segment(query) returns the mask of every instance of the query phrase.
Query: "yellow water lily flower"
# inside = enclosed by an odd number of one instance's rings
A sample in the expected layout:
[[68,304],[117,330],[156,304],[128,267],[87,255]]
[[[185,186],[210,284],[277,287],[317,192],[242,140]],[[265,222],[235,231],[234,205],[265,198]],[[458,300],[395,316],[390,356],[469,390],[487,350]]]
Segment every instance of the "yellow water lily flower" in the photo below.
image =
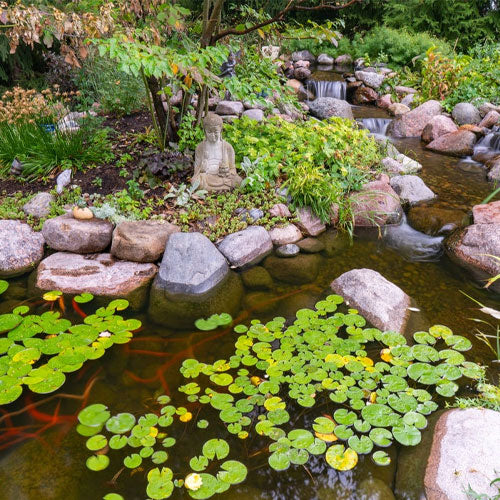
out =
[[187,412],[181,416],[179,418],[181,422],[189,422],[192,418],[192,414],[191,412]]
[[187,489],[194,491],[198,490],[202,485],[202,478],[199,474],[195,473],[191,473],[187,476],[186,476],[184,484]]

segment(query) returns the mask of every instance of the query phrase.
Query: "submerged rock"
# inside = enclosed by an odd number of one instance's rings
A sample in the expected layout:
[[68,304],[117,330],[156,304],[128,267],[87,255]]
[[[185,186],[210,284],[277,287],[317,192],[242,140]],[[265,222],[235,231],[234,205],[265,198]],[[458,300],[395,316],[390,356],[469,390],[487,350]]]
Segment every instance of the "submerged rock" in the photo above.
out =
[[48,257],[41,262],[37,270],[35,285],[37,289],[43,291],[58,290],[68,294],[78,294],[87,292],[99,297],[122,298],[129,300],[132,309],[139,309],[146,303],[150,283],[157,272],[157,266],[149,263],[140,263],[117,260],[109,254],[82,255],[66,252],[58,252]]
[[388,485],[382,481],[378,479],[374,478],[368,478],[362,481],[358,489],[357,494],[360,500],[395,500],[394,494]]
[[388,127],[388,134],[398,138],[411,137],[420,137],[425,127],[434,116],[442,114],[442,105],[437,101],[432,100],[426,102],[414,109],[395,118]]
[[279,257],[273,256],[268,257],[264,263],[265,267],[271,275],[274,278],[285,283],[296,284],[303,284],[313,282],[318,276],[321,259],[318,255],[310,255],[300,254],[292,259],[284,259]]
[[264,268],[260,266],[255,266],[241,273],[241,277],[245,286],[249,289],[256,290],[271,290],[274,286],[272,278],[268,271]]
[[353,120],[354,118],[350,104],[346,101],[330,97],[320,97],[312,101],[307,102],[312,115],[320,119],[325,119],[333,117],[338,117],[347,118]]
[[408,216],[408,220],[410,225],[419,232],[434,236],[443,234],[443,230],[447,225],[449,230],[452,227],[456,228],[465,225],[467,220],[467,215],[464,211],[451,209],[445,209],[436,207],[416,206],[410,209]]
[[391,186],[401,199],[403,201],[412,205],[434,199],[436,196],[425,184],[423,180],[419,177],[414,175],[406,175],[402,176],[396,176],[392,178],[390,182]]
[[54,200],[54,196],[47,192],[39,192],[28,202],[23,206],[23,210],[28,216],[32,216],[38,218],[43,218],[48,216],[50,212],[50,205]]
[[0,220],[0,241],[2,242],[0,246],[0,278],[8,278],[21,275],[32,270],[42,258],[44,253],[44,238],[41,233],[34,232],[29,225],[15,220]]
[[287,258],[294,257],[299,254],[300,250],[300,249],[297,245],[293,244],[288,244],[278,247],[276,250],[276,254],[278,257]]
[[369,269],[355,269],[343,274],[331,283],[332,290],[343,297],[351,307],[355,308],[373,325],[383,331],[391,330],[403,333],[405,329],[409,316],[410,297],[394,284],[389,281],[376,271]]
[[466,130],[457,130],[457,131],[443,135],[434,140],[425,147],[429,150],[453,156],[469,156],[473,154],[474,146],[477,141],[477,137],[473,132]]
[[319,240],[315,238],[305,238],[297,243],[297,245],[303,253],[317,253],[321,252],[325,249],[325,245]]

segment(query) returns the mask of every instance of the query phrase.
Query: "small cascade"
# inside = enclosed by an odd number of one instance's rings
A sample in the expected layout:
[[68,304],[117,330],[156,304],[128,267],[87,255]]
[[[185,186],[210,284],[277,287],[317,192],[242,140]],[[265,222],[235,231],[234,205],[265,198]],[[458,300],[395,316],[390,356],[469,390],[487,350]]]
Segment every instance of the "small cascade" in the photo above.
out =
[[370,131],[370,133],[381,136],[386,136],[387,129],[392,120],[387,118],[365,118],[360,121],[364,127]]
[[347,92],[347,85],[345,81],[333,81],[313,80],[309,80],[306,85],[307,89],[314,94],[316,98],[325,97],[330,97],[343,100],[346,100]]
[[491,133],[488,134],[478,141],[474,149],[474,153],[492,152],[496,152],[500,153],[500,127],[497,126],[493,128]]

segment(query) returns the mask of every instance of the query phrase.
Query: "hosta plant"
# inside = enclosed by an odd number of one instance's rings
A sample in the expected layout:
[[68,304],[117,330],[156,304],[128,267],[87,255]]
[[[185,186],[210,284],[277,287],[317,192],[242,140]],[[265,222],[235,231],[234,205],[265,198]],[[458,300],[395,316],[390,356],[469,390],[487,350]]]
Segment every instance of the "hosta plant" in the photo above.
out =
[[[192,498],[203,499],[225,491],[232,485],[242,482],[247,474],[247,466],[235,458],[259,455],[266,450],[268,466],[277,471],[285,471],[292,465],[306,465],[311,455],[322,456],[328,465],[341,472],[355,468],[360,455],[369,455],[380,466],[388,465],[391,460],[386,450],[394,442],[408,447],[417,445],[427,424],[427,417],[439,407],[435,397],[454,397],[462,378],[478,380],[484,375],[482,367],[466,360],[462,352],[471,349],[471,342],[441,324],[414,334],[411,346],[401,334],[367,327],[365,319],[354,309],[339,309],[344,298],[332,294],[316,304],[316,308],[299,310],[292,325],[280,316],[264,324],[254,319],[249,326],[240,324],[234,327],[235,337],[234,352],[229,358],[207,363],[192,359],[184,360],[180,370],[186,382],[177,389],[186,396],[185,406],[175,406],[167,396],[160,396],[151,412],[140,417],[130,413],[112,415],[106,406],[97,404],[84,409],[79,416],[79,432],[88,437],[87,448],[97,453],[88,459],[87,466],[95,471],[107,468],[114,449],[127,448],[128,452],[122,462],[126,468],[147,470],[147,493],[150,499],[168,499],[176,488],[186,488]],[[169,450],[187,431],[197,443],[192,458],[179,466],[179,454]],[[197,326],[205,331],[229,324],[232,318],[225,314],[197,321]],[[243,442],[251,436],[248,446]]]

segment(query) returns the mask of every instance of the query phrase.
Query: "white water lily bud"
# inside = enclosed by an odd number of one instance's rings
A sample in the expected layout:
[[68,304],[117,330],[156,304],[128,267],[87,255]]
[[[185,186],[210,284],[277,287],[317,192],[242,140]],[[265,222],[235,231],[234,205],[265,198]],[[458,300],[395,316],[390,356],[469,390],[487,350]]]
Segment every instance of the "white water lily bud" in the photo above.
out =
[[200,475],[196,473],[192,473],[187,476],[186,476],[184,484],[187,489],[195,491],[199,489],[202,485],[202,479]]

